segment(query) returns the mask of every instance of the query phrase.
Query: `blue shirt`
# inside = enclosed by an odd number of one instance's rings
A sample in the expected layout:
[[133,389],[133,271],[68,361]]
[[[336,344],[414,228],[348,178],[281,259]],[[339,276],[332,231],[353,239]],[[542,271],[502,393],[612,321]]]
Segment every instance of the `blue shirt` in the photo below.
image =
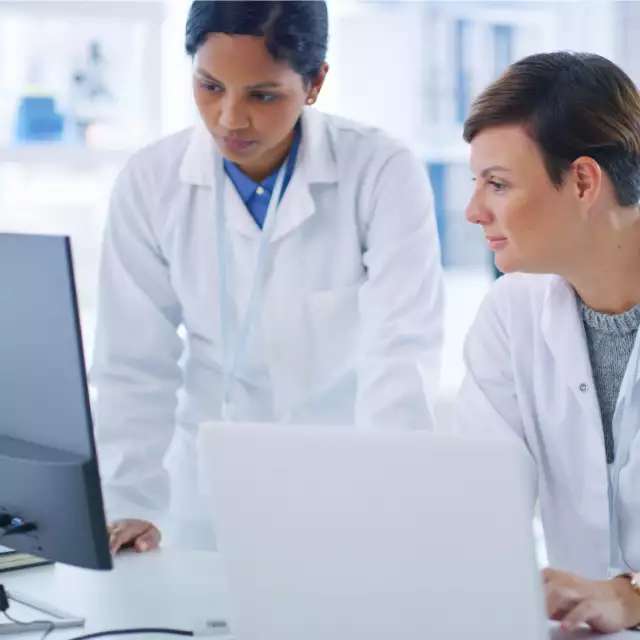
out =
[[[279,169],[264,180],[258,183],[243,173],[241,169],[228,160],[223,160],[225,171],[235,187],[240,197],[261,230],[263,227],[271,197],[276,181]],[[298,123],[289,155],[286,160],[286,168],[282,192],[283,196],[292,176],[301,138],[301,127]]]

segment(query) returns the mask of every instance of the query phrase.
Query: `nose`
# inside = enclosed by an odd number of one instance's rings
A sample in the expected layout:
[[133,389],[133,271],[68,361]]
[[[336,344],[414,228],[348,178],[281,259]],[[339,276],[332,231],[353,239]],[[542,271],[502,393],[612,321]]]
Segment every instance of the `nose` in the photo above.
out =
[[232,132],[248,128],[249,124],[249,115],[245,101],[226,94],[222,100],[220,115],[219,120],[219,124],[230,132]]
[[465,217],[468,222],[484,226],[490,224],[493,220],[493,215],[490,209],[483,203],[479,194],[476,191],[472,196],[466,208]]

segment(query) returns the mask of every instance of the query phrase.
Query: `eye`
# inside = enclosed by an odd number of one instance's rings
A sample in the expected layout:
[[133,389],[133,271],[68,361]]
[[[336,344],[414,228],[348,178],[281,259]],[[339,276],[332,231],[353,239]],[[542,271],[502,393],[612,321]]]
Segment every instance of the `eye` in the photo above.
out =
[[206,91],[212,93],[218,93],[222,91],[222,87],[217,84],[204,81],[200,80],[199,83],[200,87]]
[[277,94],[261,92],[253,92],[252,97],[262,103],[269,103],[277,101],[279,97]]
[[489,180],[488,183],[489,184],[493,187],[494,191],[499,193],[504,191],[507,187],[505,184],[496,180]]

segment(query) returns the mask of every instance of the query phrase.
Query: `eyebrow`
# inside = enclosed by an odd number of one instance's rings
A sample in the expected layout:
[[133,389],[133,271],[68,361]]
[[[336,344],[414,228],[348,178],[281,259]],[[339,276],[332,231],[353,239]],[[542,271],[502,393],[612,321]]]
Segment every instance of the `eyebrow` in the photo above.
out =
[[[249,90],[270,89],[281,88],[281,84],[275,81],[268,81],[266,82],[258,83],[246,86],[245,88]],[[223,83],[214,77],[205,70],[199,67],[196,70],[197,73],[202,76],[206,79],[221,85],[223,86]]]
[[493,173],[497,171],[510,172],[508,171],[510,170],[505,167],[498,165],[492,165],[492,166],[485,168],[482,172],[480,177],[484,178]]

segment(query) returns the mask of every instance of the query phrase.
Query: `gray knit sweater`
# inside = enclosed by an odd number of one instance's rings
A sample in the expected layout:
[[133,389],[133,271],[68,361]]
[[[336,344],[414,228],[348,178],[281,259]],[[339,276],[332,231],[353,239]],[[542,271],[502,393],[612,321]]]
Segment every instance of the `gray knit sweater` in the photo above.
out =
[[614,450],[613,417],[622,382],[633,348],[637,331],[640,325],[640,305],[620,315],[608,315],[597,312],[591,309],[578,299],[581,316],[585,330],[592,370],[603,423],[606,454],[608,463],[614,462]]

